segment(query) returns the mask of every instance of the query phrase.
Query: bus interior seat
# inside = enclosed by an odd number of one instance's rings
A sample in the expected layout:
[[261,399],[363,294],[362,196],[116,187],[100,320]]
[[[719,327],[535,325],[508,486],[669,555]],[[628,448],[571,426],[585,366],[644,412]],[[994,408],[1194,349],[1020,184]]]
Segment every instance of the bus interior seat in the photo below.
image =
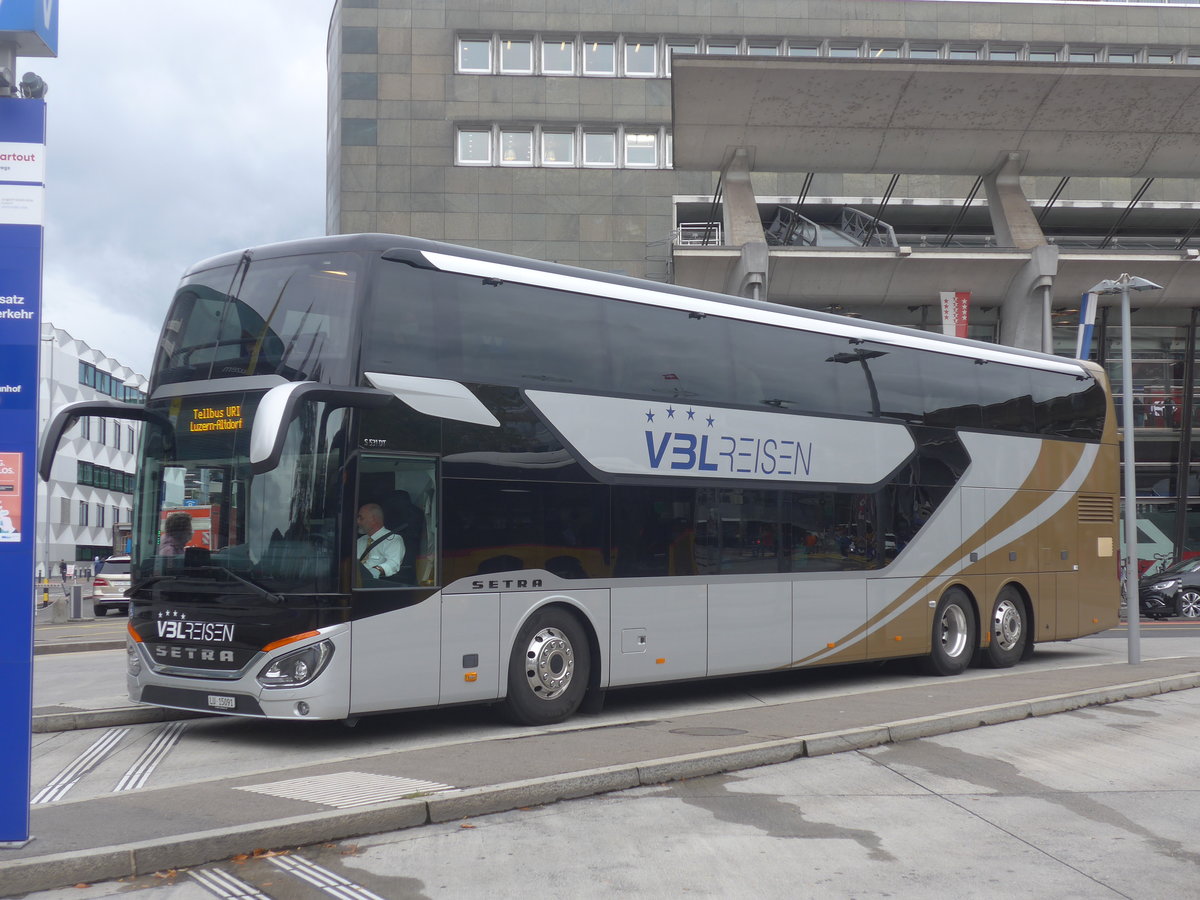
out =
[[419,554],[424,531],[424,512],[412,501],[407,491],[395,490],[382,496],[378,502],[383,511],[384,523],[385,528],[401,536],[405,544],[405,553],[400,570],[389,579],[404,584],[416,585],[414,562]]
[[524,562],[519,558],[512,555],[499,555],[485,560],[479,565],[476,574],[483,575],[511,571],[518,571],[524,568]]

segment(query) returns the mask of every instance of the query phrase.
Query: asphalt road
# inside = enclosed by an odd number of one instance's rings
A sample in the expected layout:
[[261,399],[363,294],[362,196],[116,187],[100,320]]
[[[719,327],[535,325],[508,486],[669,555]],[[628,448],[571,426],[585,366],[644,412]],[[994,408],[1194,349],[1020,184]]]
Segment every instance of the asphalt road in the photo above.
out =
[[[1200,690],[1192,690],[793,762],[372,836],[108,883],[29,894],[30,898],[87,900],[128,894],[177,900],[225,896],[310,900],[317,897],[392,898],[640,897],[891,898],[1180,898],[1196,896],[1200,857],[1191,838],[1200,825]],[[1195,642],[1195,636],[1167,637],[1149,637],[1155,647]],[[242,746],[262,741],[263,734],[250,729],[237,740]],[[223,760],[227,754],[213,744],[209,752]]]

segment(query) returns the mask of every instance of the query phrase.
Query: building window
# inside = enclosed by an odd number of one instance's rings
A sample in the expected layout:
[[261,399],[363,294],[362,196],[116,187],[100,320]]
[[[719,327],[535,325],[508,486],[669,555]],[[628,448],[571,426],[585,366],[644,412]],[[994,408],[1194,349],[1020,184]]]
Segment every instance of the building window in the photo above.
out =
[[378,120],[373,118],[345,117],[341,119],[341,146],[376,146],[378,142]]
[[135,444],[135,432],[133,426],[126,426],[128,449],[129,452],[135,452],[136,449]]
[[460,38],[458,45],[458,71],[466,73],[490,73],[492,68],[491,61],[491,39],[475,38]]
[[342,52],[348,54],[362,53],[367,54],[374,54],[378,52],[377,30],[373,27],[349,26],[342,26]]
[[87,526],[89,517],[89,502],[81,500],[78,504],[79,526]]
[[119,509],[116,505],[111,507],[112,520],[112,524],[115,526],[122,521],[119,514]]
[[1059,51],[1044,49],[1038,50],[1029,50],[1029,61],[1038,62],[1057,62],[1059,58]]
[[608,41],[595,41],[584,44],[583,57],[583,71],[585,75],[616,75],[615,43]]
[[941,51],[939,47],[931,46],[910,46],[909,51],[909,57],[915,59],[938,59],[941,55]]
[[585,132],[583,139],[583,161],[585,166],[599,166],[612,167],[616,165],[616,132]]
[[542,73],[549,75],[573,75],[575,71],[575,45],[573,39],[551,40],[542,41]]
[[458,132],[457,163],[464,165],[491,165],[491,130],[473,129],[463,129]]
[[696,55],[699,46],[695,43],[668,42],[666,51],[665,66],[665,75],[671,75],[671,62],[673,55]]
[[342,72],[341,77],[341,97],[345,100],[373,100],[378,99],[378,73],[372,73]]
[[780,55],[780,48],[778,44],[758,43],[749,43],[747,51],[748,55],[753,56],[776,56]]
[[569,130],[562,126],[521,126],[465,126],[458,131],[456,164],[494,166],[595,167],[670,168],[670,134],[663,128],[651,130],[644,127],[601,129],[578,127]]
[[869,58],[898,58],[900,54],[899,48],[894,46],[880,45],[872,45],[869,50]]
[[658,163],[657,154],[657,133],[626,132],[625,137],[625,163],[626,167],[649,168],[656,167]]
[[846,58],[857,57],[860,55],[861,45],[854,45],[836,44],[829,47],[829,56],[836,58]]
[[820,46],[813,44],[792,44],[790,43],[788,47],[788,55],[792,57],[815,57],[820,56]]
[[1136,62],[1136,52],[1125,50],[1109,51],[1107,58],[1108,63],[1121,64],[1131,64]]
[[500,161],[501,165],[522,166],[533,165],[533,135],[532,131],[523,130],[500,131],[501,156]]
[[1147,57],[1147,62],[1151,64],[1168,65],[1176,63],[1176,57],[1174,54],[1150,53]]
[[624,57],[625,75],[632,77],[652,77],[656,75],[657,42],[652,39],[627,39],[624,46]]
[[503,39],[500,44],[500,72],[507,74],[531,74],[533,70],[533,55],[532,42],[528,40]]
[[80,437],[84,439],[90,439],[91,435],[91,417],[81,417],[79,421]]
[[978,48],[964,47],[951,47],[949,53],[949,59],[970,60],[977,60],[980,56],[980,52]]
[[1096,52],[1091,50],[1071,50],[1068,57],[1070,62],[1087,63],[1096,61]]
[[542,132],[542,164],[549,166],[574,166],[575,162],[574,140],[575,136],[573,132]]
[[107,420],[102,418],[97,418],[97,441],[102,445],[107,443]]
[[739,51],[739,43],[709,40],[706,45],[706,53],[710,55],[736,55]]
[[1019,59],[1018,51],[1014,49],[989,49],[988,56],[989,60],[1002,61],[1015,61]]
[[96,507],[96,527],[105,528],[105,508],[103,504],[97,502]]

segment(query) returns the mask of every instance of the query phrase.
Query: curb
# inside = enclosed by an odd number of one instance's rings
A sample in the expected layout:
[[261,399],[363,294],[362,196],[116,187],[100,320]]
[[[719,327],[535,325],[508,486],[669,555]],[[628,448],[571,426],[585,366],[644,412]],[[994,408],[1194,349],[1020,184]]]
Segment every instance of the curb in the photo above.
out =
[[[762,742],[741,748],[717,750],[462,790],[423,799],[406,799],[350,811],[320,812],[268,822],[174,836],[162,839],[0,862],[0,881],[9,895],[148,874],[164,869],[200,866],[259,848],[283,849],[450,821],[688,778],[693,778],[943,734],[1192,688],[1200,686],[1200,672],[1196,672],[893,722],[874,726]],[[141,707],[112,712],[142,712]]]
[[34,644],[34,655],[41,655],[74,652],[82,652],[98,650],[121,649],[126,646],[125,640],[92,641],[63,642],[46,644]]
[[86,710],[36,715],[32,717],[31,731],[35,734],[59,732],[95,728],[106,728],[124,725],[143,724],[184,719],[207,717],[205,713],[146,706],[128,706],[96,710]]

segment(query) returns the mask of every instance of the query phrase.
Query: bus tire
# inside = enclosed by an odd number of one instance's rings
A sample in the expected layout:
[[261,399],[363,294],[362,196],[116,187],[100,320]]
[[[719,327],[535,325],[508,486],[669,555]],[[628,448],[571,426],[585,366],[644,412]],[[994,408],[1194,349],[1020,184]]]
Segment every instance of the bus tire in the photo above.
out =
[[976,648],[976,618],[972,602],[964,590],[956,587],[948,590],[943,594],[936,607],[933,622],[930,654],[923,664],[926,673],[942,676],[959,675],[969,666]]
[[1023,657],[1029,637],[1028,617],[1023,598],[1017,589],[1009,585],[1001,589],[995,601],[989,621],[990,638],[982,653],[982,661],[988,666],[994,668],[1011,667]]
[[560,608],[548,607],[534,613],[521,628],[512,649],[508,670],[505,710],[510,720],[523,725],[548,725],[564,721],[578,710],[587,691],[591,662],[590,645],[583,627],[575,616]]

